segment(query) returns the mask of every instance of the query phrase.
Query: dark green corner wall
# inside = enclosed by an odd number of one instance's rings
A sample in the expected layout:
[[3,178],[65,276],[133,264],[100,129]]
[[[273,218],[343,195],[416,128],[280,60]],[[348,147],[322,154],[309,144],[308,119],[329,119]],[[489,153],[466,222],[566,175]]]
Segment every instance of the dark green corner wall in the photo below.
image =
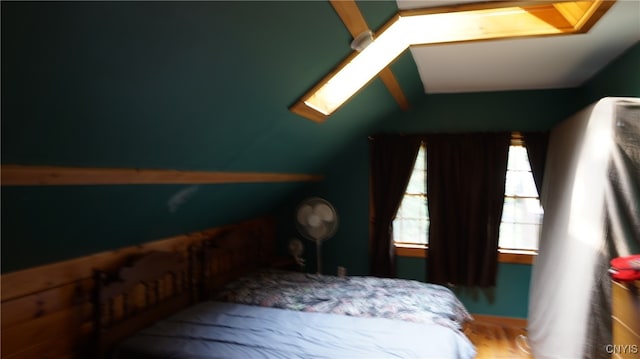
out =
[[[378,132],[474,131],[547,129],[597,98],[608,95],[640,96],[637,65],[640,61],[638,45],[582,87],[576,89],[440,95],[424,95],[413,60],[407,51],[392,67],[412,105],[412,110],[403,114],[377,79],[324,124],[316,124],[289,113],[288,106],[349,53],[350,36],[328,2],[1,2],[2,84],[1,163],[12,164],[162,168],[193,170],[289,172],[326,174],[326,182],[315,184],[265,184],[32,187],[1,187],[1,269],[3,273],[215,226],[265,214],[277,214],[282,224],[281,241],[295,235],[290,221],[296,202],[309,195],[321,195],[333,202],[340,214],[341,225],[336,237],[324,244],[325,268],[332,273],[337,265],[344,265],[352,275],[368,272],[368,135]],[[494,304],[461,296],[473,312],[524,317],[530,271],[525,267],[502,267]],[[380,27],[397,9],[394,1],[359,3],[372,28]],[[401,276],[423,279],[422,261],[399,260]]]

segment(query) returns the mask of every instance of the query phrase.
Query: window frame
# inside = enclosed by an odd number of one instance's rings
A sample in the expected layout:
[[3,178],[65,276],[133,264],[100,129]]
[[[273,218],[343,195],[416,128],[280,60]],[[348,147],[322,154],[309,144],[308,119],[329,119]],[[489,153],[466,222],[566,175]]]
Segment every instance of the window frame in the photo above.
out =
[[[498,242],[498,251],[501,253],[507,253],[515,255],[528,255],[535,256],[538,254],[538,250],[527,249],[519,248],[512,248],[500,247]],[[514,130],[511,137],[510,147],[515,146],[526,148],[525,142],[521,133]],[[540,200],[539,194],[535,197],[529,196],[505,195],[504,198],[523,199],[535,199]],[[529,163],[530,166],[530,162],[527,156]],[[542,222],[539,224],[542,225]]]
[[[407,188],[404,193],[403,199],[408,196],[417,198],[421,198],[426,201],[428,201],[428,196],[426,187],[422,192],[413,193],[411,192],[407,192],[408,188]],[[394,241],[394,245],[398,244],[399,245],[407,247],[412,247],[416,246],[423,247],[428,246],[428,244],[423,244],[411,242]],[[416,160],[416,164],[420,155],[420,151],[424,151],[426,156],[426,145],[423,140],[420,145],[419,151]],[[418,217],[399,217],[408,220],[422,220],[422,218]],[[412,174],[409,181],[411,181],[411,177],[412,177],[415,170],[416,165],[414,162],[414,166],[412,169]],[[425,181],[426,179],[426,163],[423,170],[425,175]],[[398,212],[402,206],[402,202],[398,209]],[[399,219],[397,216],[394,220],[394,222]],[[429,218],[427,217],[426,221],[429,222]],[[409,187],[409,185],[406,186]]]
[[[538,254],[538,250],[520,249],[502,248],[498,247],[498,261],[501,263],[524,264],[533,264]],[[401,257],[428,258],[428,253],[429,245],[417,244],[415,243],[394,241],[394,247],[396,256]],[[524,146],[523,136],[518,132],[513,132],[512,134],[510,146]],[[539,196],[535,197],[509,196],[505,195],[505,198],[535,198],[539,200]],[[428,193],[422,194],[407,194],[405,191],[405,195],[411,195],[428,197]],[[421,146],[425,146],[424,142]]]

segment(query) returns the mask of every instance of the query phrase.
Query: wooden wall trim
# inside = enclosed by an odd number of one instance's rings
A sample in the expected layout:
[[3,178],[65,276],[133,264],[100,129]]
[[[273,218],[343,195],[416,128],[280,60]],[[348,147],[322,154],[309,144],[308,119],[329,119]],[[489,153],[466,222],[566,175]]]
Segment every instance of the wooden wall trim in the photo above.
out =
[[[498,249],[498,262],[503,263],[533,265],[534,261],[537,256],[537,251],[521,250],[514,250]],[[402,257],[428,258],[428,246],[405,244],[395,244],[395,251],[397,257]]]
[[1,186],[44,186],[67,185],[116,185],[139,184],[211,184],[236,183],[302,182],[321,181],[324,177],[320,175],[287,173],[237,172],[191,171],[154,169],[70,167],[10,165],[1,165]]

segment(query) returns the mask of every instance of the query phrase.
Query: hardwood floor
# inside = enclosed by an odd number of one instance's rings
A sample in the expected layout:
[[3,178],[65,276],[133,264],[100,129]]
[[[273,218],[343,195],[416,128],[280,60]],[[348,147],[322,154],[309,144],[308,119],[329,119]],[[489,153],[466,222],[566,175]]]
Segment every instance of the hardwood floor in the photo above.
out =
[[526,343],[521,336],[526,335],[526,328],[522,326],[513,325],[513,323],[501,323],[479,319],[476,319],[465,327],[464,332],[476,347],[478,353],[475,359],[488,359],[507,358],[511,359],[530,358],[534,357],[524,350],[529,350]]

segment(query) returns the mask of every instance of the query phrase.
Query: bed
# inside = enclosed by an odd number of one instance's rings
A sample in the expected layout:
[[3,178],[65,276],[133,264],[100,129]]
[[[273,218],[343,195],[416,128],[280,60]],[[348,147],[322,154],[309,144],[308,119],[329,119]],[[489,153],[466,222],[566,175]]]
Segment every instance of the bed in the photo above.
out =
[[240,230],[214,238],[190,250],[188,254],[156,252],[134,260],[129,265],[110,275],[100,273],[96,275],[96,345],[100,356],[123,359],[142,358],[374,358],[474,358],[475,348],[461,330],[463,324],[472,317],[448,288],[413,281],[359,276],[339,277],[270,269],[269,264],[273,258],[272,243],[263,240],[259,233]]
[[215,298],[221,301],[307,312],[330,313],[358,317],[373,317],[402,320],[418,323],[436,324],[456,330],[461,330],[464,323],[472,319],[466,309],[449,289],[441,286],[410,280],[383,278],[363,276],[343,277],[267,269],[262,269],[237,279],[220,290]]

